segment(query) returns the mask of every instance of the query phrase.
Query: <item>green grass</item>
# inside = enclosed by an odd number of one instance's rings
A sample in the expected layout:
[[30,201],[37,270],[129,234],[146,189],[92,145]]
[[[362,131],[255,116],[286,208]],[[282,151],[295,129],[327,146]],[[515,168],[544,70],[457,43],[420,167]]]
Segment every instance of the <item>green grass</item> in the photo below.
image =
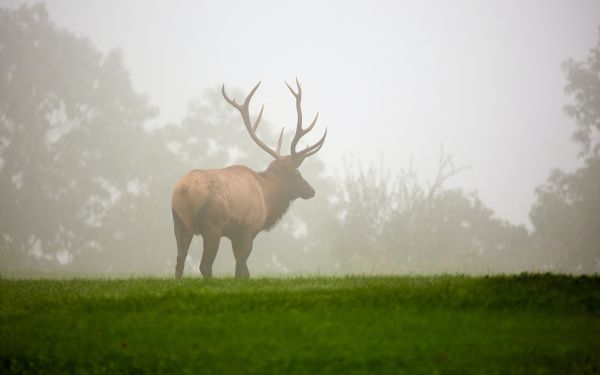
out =
[[241,281],[230,279],[203,280],[131,279],[108,280],[88,279],[60,280],[0,280],[0,373],[235,373],[325,373],[340,374],[363,373],[458,373],[514,373],[531,374],[600,373],[600,278],[544,275],[523,275],[508,277],[479,277],[447,276],[425,277],[270,278]]

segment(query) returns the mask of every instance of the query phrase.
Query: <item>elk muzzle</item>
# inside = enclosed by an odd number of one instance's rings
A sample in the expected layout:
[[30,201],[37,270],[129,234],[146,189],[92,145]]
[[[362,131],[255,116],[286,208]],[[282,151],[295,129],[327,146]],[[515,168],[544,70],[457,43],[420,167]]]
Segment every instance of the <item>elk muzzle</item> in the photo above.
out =
[[306,181],[301,188],[301,190],[299,196],[301,198],[306,200],[307,199],[313,198],[315,195],[315,191]]

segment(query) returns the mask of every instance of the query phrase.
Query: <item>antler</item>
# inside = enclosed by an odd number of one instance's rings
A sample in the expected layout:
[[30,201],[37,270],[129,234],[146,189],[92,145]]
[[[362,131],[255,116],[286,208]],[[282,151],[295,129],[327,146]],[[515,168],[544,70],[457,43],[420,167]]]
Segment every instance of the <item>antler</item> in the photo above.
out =
[[[249,112],[249,104],[252,97],[262,82],[258,82],[246,97],[243,104],[238,104],[235,100],[231,100],[226,94],[224,84],[222,87],[222,94],[227,102],[234,107],[241,113],[243,121],[249,134],[256,144],[268,153],[275,158],[280,160],[287,158],[280,154],[284,130],[283,126],[278,140],[277,149],[274,150],[269,147],[257,137],[256,131],[263,113],[264,103],[254,123],[251,123]],[[302,125],[301,96],[302,97],[301,87],[296,77],[296,84],[299,92],[295,92],[287,82],[284,82],[296,99],[297,120],[296,131],[291,144],[291,159],[303,160],[319,151],[323,144],[327,134],[327,128],[324,134],[318,142],[300,151],[296,151],[296,146],[301,138],[313,129],[318,118],[318,112],[309,126],[304,129]]]
[[317,112],[312,122],[307,128],[303,128],[302,123],[302,117],[301,104],[302,92],[300,84],[296,77],[296,83],[298,90],[296,93],[289,84],[285,82],[286,85],[296,100],[297,120],[296,131],[291,144],[291,159],[303,159],[312,155],[319,151],[323,144],[327,134],[327,127],[325,130],[324,134],[319,141],[311,146],[307,146],[304,150],[296,151],[296,147],[301,138],[312,130],[317,121],[319,113]]
[[231,100],[226,94],[224,84],[222,86],[222,94],[227,102],[234,107],[241,113],[243,121],[248,132],[253,141],[260,147],[275,158],[280,160],[285,158],[280,153],[284,128],[282,129],[279,137],[277,149],[273,150],[258,138],[256,134],[256,130],[263,115],[264,103],[253,125],[251,122],[249,112],[249,104],[252,97],[262,82],[259,81],[250,92],[247,96],[243,104],[238,104],[235,100]]

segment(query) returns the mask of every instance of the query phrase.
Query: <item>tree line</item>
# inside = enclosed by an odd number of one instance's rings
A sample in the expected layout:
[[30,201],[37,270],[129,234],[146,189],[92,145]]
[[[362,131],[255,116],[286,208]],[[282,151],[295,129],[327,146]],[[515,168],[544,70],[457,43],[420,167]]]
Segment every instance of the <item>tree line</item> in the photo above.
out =
[[[259,169],[267,167],[264,155],[249,139],[237,116],[227,106],[217,90],[207,90],[190,105],[182,121],[150,130],[146,126],[158,113],[146,97],[133,88],[120,51],[99,52],[88,39],[76,35],[52,23],[43,4],[0,9],[0,274],[26,274],[49,272],[92,274],[172,274],[176,254],[170,213],[170,192],[178,177],[193,168],[217,168],[236,163]],[[457,172],[450,157],[441,150],[437,177],[429,184],[423,184],[409,164],[404,169],[388,170],[383,163],[364,165],[349,161],[337,177],[324,176],[324,163],[317,157],[302,167],[303,173],[319,193],[310,203],[298,202],[274,231],[258,237],[249,263],[259,273],[402,273],[550,271],[597,274],[600,266],[600,39],[584,61],[568,60],[564,65],[567,81],[566,90],[572,99],[566,110],[577,126],[572,139],[580,145],[584,166],[573,172],[554,171],[536,190],[536,200],[530,211],[532,231],[500,219],[472,192],[447,188],[445,182]],[[229,271],[233,262],[230,248],[222,246],[214,270]],[[197,272],[201,246],[193,242],[187,272]],[[270,132],[267,126],[259,131]]]

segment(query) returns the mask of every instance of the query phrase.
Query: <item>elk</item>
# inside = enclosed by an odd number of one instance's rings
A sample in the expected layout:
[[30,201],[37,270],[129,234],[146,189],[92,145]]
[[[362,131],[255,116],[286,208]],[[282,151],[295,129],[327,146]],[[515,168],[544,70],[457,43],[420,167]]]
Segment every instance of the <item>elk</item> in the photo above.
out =
[[296,150],[300,139],[312,130],[318,120],[318,112],[308,127],[303,128],[301,106],[302,92],[300,84],[296,78],[297,92],[285,81],[287,87],[295,98],[297,121],[295,133],[291,143],[290,154],[285,156],[280,153],[284,129],[280,133],[276,150],[271,148],[258,138],[256,131],[264,111],[264,104],[253,123],[249,113],[249,103],[261,83],[257,83],[240,105],[226,95],[224,84],[221,89],[224,100],[240,112],[244,124],[252,140],[261,148],[274,158],[264,171],[258,172],[240,164],[221,169],[191,170],[177,182],[172,194],[172,210],[177,248],[177,261],[175,269],[175,278],[181,278],[190,243],[194,235],[201,235],[203,239],[203,251],[200,266],[200,272],[204,278],[212,278],[212,267],[217,253],[221,238],[226,237],[231,240],[235,261],[235,278],[249,278],[247,260],[252,250],[253,240],[261,231],[273,228],[287,211],[293,201],[298,198],[309,199],[315,195],[315,191],[297,170],[305,159],[317,153],[323,145],[327,134],[327,128],[318,142],[301,150]]

